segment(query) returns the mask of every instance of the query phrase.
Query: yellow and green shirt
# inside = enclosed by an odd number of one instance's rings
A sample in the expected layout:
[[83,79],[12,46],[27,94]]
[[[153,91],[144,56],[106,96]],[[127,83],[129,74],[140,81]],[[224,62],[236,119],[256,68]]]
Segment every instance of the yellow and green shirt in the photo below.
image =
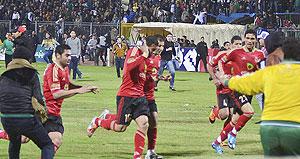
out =
[[290,63],[288,64],[280,64],[272,66],[266,68],[245,76],[236,76],[230,79],[228,83],[229,88],[231,89],[247,95],[254,95],[260,93],[265,93],[265,104],[261,119],[263,121],[273,120],[288,121],[296,122],[300,123],[300,64],[294,64]]

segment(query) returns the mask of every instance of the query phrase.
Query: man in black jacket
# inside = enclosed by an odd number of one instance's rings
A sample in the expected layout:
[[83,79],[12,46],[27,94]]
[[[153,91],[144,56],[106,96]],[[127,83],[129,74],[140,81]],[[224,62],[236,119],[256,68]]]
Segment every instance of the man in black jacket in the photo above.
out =
[[13,60],[9,63],[6,71],[1,75],[0,80],[0,104],[1,120],[3,127],[8,135],[10,140],[9,147],[9,159],[17,159],[19,158],[21,143],[21,136],[23,135],[27,137],[33,141],[41,150],[43,159],[52,159],[54,154],[54,149],[53,144],[46,131],[39,120],[35,117],[35,111],[33,107],[33,101],[37,101],[37,103],[43,105],[44,103],[37,71],[30,63],[32,56],[31,51],[24,46],[17,46],[14,52],[13,56]]
[[208,49],[207,45],[204,41],[204,37],[201,37],[201,41],[196,45],[196,49],[197,55],[196,59],[195,72],[198,72],[199,62],[200,64],[200,59],[201,59],[204,65],[206,73],[207,71],[208,73],[207,68],[207,60],[206,60],[208,53]]
[[[166,65],[169,72],[171,75],[170,84],[169,89],[173,91],[176,91],[174,87],[175,75],[175,67],[172,58],[172,56],[176,57],[176,53],[175,49],[174,44],[172,41],[173,37],[171,34],[167,35],[166,41],[164,45],[164,48],[161,54],[161,59],[159,72],[159,76],[162,76],[164,69],[164,68]],[[157,88],[156,89],[157,91]]]

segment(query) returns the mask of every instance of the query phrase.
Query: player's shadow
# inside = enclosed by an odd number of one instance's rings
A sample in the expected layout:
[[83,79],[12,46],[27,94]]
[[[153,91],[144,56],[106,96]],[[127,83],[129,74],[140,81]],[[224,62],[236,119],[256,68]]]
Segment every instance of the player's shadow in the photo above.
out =
[[77,81],[81,82],[82,81],[97,81],[93,79],[78,79]]
[[176,81],[190,81],[192,79],[184,79],[178,78],[180,79],[176,79]]
[[184,157],[191,156],[191,157],[196,156],[201,156],[204,152],[205,151],[196,150],[194,151],[185,151],[169,152],[163,152],[158,154],[161,155],[165,158],[170,157],[180,156]]
[[176,92],[187,92],[192,90],[184,90],[180,89],[179,91],[177,88]]

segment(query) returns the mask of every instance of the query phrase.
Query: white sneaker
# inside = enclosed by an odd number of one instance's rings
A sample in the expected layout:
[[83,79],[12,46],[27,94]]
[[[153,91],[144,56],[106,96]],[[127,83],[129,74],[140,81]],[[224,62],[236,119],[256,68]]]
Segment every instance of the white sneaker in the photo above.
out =
[[156,154],[154,150],[148,150],[145,156],[145,159],[163,159],[163,157],[159,155]]
[[108,109],[104,109],[100,115],[99,116],[100,119],[105,119],[107,114],[109,114],[109,110]]
[[97,117],[94,117],[91,121],[87,128],[87,135],[88,137],[92,137],[92,136],[98,127],[95,122],[96,122]]

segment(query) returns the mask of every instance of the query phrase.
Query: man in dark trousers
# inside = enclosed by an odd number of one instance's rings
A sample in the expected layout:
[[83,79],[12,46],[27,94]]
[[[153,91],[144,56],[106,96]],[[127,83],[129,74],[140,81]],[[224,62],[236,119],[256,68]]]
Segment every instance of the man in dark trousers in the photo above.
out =
[[207,71],[208,73],[207,68],[207,60],[206,60],[208,53],[208,49],[207,45],[204,41],[204,37],[201,37],[201,41],[196,45],[196,49],[197,55],[196,59],[195,72],[198,72],[199,62],[200,64],[200,59],[201,59],[204,65],[206,73]]
[[[37,70],[32,66],[30,62],[32,58],[32,53],[29,49],[24,46],[17,46],[14,52],[13,56],[13,60],[9,63],[6,71],[1,75],[0,80],[0,103],[1,121],[4,129],[8,135],[10,140],[9,147],[9,159],[18,159],[20,156],[21,138],[22,134],[30,139],[41,149],[42,153],[41,159],[52,159],[54,154],[54,149],[53,144],[46,131],[42,124],[35,115],[35,110],[33,106],[34,101],[44,106],[43,96],[41,92],[40,84]],[[45,114],[45,109],[42,113]]]

